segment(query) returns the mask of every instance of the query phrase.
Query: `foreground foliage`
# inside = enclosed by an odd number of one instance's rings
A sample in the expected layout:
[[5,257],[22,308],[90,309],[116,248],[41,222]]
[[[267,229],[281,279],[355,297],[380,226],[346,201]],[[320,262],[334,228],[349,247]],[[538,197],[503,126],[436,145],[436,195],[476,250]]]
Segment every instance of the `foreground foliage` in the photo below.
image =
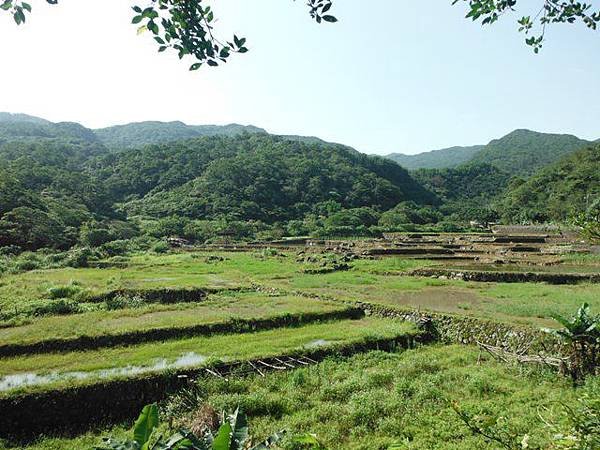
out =
[[570,348],[569,363],[568,372],[574,381],[580,381],[587,376],[596,374],[598,366],[600,366],[600,354],[598,354],[598,347],[600,344],[600,315],[591,315],[589,304],[584,303],[572,317],[565,317],[558,315],[554,315],[554,319],[562,325],[564,329],[552,330],[546,330],[556,335],[568,344]]
[[205,428],[203,436],[197,436],[189,430],[181,429],[169,437],[164,438],[156,433],[159,423],[159,413],[157,404],[151,404],[144,407],[134,426],[133,432],[134,440],[120,440],[106,437],[104,446],[96,447],[96,450],[245,450],[265,450],[271,447],[281,439],[282,433],[275,434],[267,439],[262,443],[252,447],[248,446],[250,438],[248,430],[247,420],[244,414],[237,409],[224,420],[214,435],[210,429]]
[[[435,346],[393,354],[375,352],[346,359],[331,359],[316,366],[287,373],[229,381],[211,379],[199,384],[195,404],[197,408],[206,401],[217,410],[235,408],[238,404],[249,414],[251,427],[259,434],[265,435],[279,429],[316,434],[325,448],[344,449],[385,450],[395,443],[399,449],[490,449],[497,448],[481,436],[472,434],[452,408],[452,401],[458,401],[461,408],[488,421],[501,416],[508,422],[510,432],[521,437],[529,435],[530,446],[547,446],[554,442],[555,429],[548,428],[544,420],[555,425],[566,434],[571,434],[570,423],[559,404],[575,405],[575,399],[587,395],[592,399],[599,399],[598,379],[590,379],[583,388],[572,389],[568,383],[548,374],[520,371],[489,360],[475,349],[462,346]],[[188,414],[193,413],[194,401],[187,403]],[[178,417],[185,413],[177,409]]]

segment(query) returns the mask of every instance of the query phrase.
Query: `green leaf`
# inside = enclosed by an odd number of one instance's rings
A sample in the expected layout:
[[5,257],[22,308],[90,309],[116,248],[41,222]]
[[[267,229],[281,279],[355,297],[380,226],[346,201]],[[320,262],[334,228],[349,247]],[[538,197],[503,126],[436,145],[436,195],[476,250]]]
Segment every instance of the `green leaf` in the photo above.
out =
[[156,404],[146,405],[142,411],[134,426],[134,439],[142,448],[148,441],[152,433],[159,423],[158,414],[158,408]]
[[334,23],[338,21],[336,17],[329,15],[324,15],[326,16],[322,16],[322,19],[327,22]]
[[232,428],[230,423],[227,422],[221,425],[215,438],[212,445],[212,450],[230,450]]
[[243,447],[249,436],[248,427],[248,423],[245,415],[237,408],[233,415],[231,416],[230,421],[232,425],[232,439],[237,448],[243,448]]
[[277,444],[283,440],[287,433],[284,429],[270,436],[262,442],[251,448],[250,450],[265,450],[272,449],[275,444]]

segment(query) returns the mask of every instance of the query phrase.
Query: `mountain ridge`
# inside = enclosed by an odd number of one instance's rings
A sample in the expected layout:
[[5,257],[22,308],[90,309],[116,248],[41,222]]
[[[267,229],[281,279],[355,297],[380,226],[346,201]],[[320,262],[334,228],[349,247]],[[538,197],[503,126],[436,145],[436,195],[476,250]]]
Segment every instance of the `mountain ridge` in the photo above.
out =
[[564,156],[591,143],[572,134],[560,133],[544,133],[522,128],[513,131],[499,138],[491,140],[486,146],[452,147],[420,153],[416,155],[390,154],[384,157],[394,160],[410,170],[455,168],[465,164],[490,164],[505,172],[521,176],[527,176],[531,175],[541,168],[558,160]]
[[264,129],[251,125],[230,124],[224,125],[189,125],[180,121],[163,122],[159,121],[141,121],[97,129],[93,131],[108,148],[133,148],[151,144],[159,144],[204,136],[223,135],[233,136],[244,132],[255,133],[268,133]]
[[431,169],[452,168],[469,161],[476,153],[484,148],[484,145],[476,145],[472,146],[456,146],[440,149],[433,150],[412,155],[400,153],[393,153],[383,156],[394,161],[406,168],[410,170],[421,169]]

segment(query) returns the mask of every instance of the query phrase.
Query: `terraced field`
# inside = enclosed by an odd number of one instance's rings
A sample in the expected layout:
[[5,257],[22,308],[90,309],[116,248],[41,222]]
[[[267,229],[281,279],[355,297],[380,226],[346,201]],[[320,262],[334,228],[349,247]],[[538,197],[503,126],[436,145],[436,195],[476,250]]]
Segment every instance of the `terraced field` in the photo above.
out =
[[28,324],[0,329],[0,355],[20,352],[35,352],[73,348],[83,349],[161,340],[170,337],[183,337],[196,334],[207,334],[219,331],[241,331],[259,326],[264,327],[289,324],[297,324],[331,318],[353,316],[348,307],[338,303],[319,301],[307,302],[305,298],[285,295],[276,296],[252,293],[230,293],[226,295],[211,295],[203,302],[180,303],[103,311],[93,311],[63,316],[52,316],[42,317]]
[[374,318],[366,318],[358,320],[346,320],[305,325],[297,328],[285,328],[242,334],[228,334],[205,337],[201,336],[151,343],[79,352],[53,353],[4,358],[0,367],[0,391],[7,391],[21,383],[25,385],[72,382],[72,380],[102,378],[160,370],[200,366],[204,363],[217,360],[230,361],[290,354],[305,349],[374,340],[393,339],[414,331],[414,325]]
[[[0,416],[0,437],[11,438],[0,447],[37,449],[88,448],[99,441],[98,425],[122,435],[141,404],[161,400],[196,378],[200,380],[203,401],[220,410],[244,406],[258,435],[267,435],[282,427],[321,434],[328,448],[384,448],[399,441],[406,448],[494,448],[486,439],[470,434],[450,406],[455,399],[490,416],[510,414],[519,433],[531,435],[532,442],[549,443],[552,438],[533,411],[580,395],[554,373],[538,369],[524,372],[498,363],[472,347],[431,344],[434,335],[418,324],[376,315],[381,307],[397,312],[396,317],[442,313],[451,321],[469,317],[486,324],[537,335],[541,326],[556,326],[552,314],[571,315],[584,301],[600,312],[600,283],[585,280],[574,284],[523,283],[464,281],[441,276],[413,276],[415,270],[464,270],[464,263],[425,259],[399,254],[376,256],[372,253],[326,244],[322,246],[269,249],[183,251],[160,255],[147,253],[99,261],[96,268],[39,270],[3,276],[0,280],[0,408],[11,413]],[[552,266],[552,273],[596,273],[600,258],[592,255],[559,256],[562,260]],[[36,444],[31,439],[56,432],[85,434],[74,440],[46,438]],[[251,374],[229,378],[227,372],[244,366]],[[525,271],[524,265],[508,264],[508,271]],[[476,268],[490,270],[483,259]],[[95,409],[72,407],[94,403]],[[45,418],[32,419],[32,410]]]

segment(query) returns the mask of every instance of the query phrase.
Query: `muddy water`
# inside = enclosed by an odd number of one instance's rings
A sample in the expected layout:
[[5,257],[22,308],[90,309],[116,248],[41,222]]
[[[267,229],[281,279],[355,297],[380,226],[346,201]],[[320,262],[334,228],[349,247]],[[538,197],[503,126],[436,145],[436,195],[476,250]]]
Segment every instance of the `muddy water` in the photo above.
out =
[[0,391],[6,391],[12,389],[34,385],[41,385],[59,381],[72,380],[81,380],[89,378],[107,378],[123,376],[131,376],[151,372],[155,372],[164,370],[190,367],[199,365],[206,361],[207,357],[191,352],[182,355],[172,362],[165,359],[157,359],[152,365],[146,366],[129,366],[85,372],[78,371],[66,372],[53,372],[46,374],[38,374],[33,372],[16,374],[5,376],[0,378]]

